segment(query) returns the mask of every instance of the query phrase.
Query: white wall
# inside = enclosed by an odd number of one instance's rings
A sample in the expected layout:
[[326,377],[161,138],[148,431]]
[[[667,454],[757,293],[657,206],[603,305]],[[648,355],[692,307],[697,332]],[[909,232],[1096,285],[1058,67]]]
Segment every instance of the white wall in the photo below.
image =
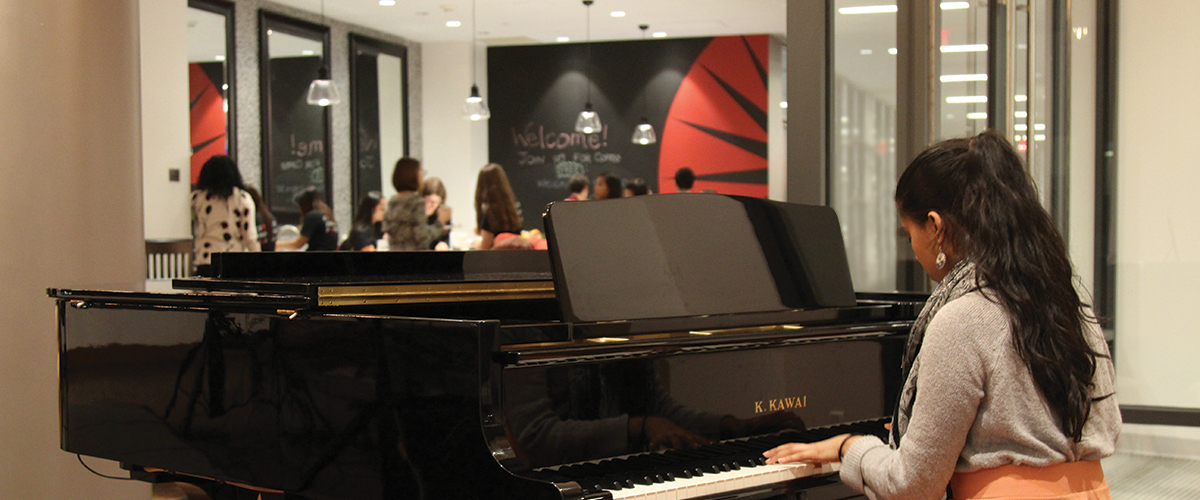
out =
[[[190,208],[187,202],[190,189],[190,120],[187,57],[187,1],[140,0],[139,5],[140,43],[140,74],[142,94],[141,118],[142,122],[142,152],[144,231],[146,239],[191,238]],[[169,181],[169,169],[179,169],[179,181]]]
[[781,38],[771,35],[769,45],[768,122],[768,198],[785,202],[787,193],[787,147],[786,126],[787,110],[780,107],[780,103],[787,100],[786,46]]
[[[487,121],[472,122],[462,118],[462,106],[471,91],[471,43],[423,43],[421,47],[423,64],[422,73],[422,130],[424,156],[421,160],[427,176],[436,176],[442,178],[447,190],[446,204],[453,208],[453,220],[452,245],[456,248],[463,246],[474,234],[476,218],[473,205],[476,180],[480,168],[488,162],[488,142]],[[486,87],[486,48],[480,44],[478,51],[477,83],[486,102],[492,103]],[[530,212],[529,207],[524,207],[524,217],[540,217],[540,213]]]
[[[1158,0],[1143,2],[1121,2],[1119,33],[1117,248],[1116,356],[1119,400],[1123,404],[1155,405],[1200,408],[1200,364],[1195,359],[1200,350],[1200,329],[1195,318],[1196,302],[1200,297],[1200,173],[1196,148],[1200,117],[1200,31],[1194,28],[1200,16],[1200,2],[1189,0]],[[1119,445],[1126,450],[1200,457],[1200,429],[1126,426]]]
[[[87,499],[120,500],[149,498],[148,484],[101,479],[87,472],[72,455],[59,449],[56,317],[53,303],[46,295],[46,288],[132,282],[144,279],[140,133],[139,127],[138,0],[0,0],[0,104],[0,214],[0,317],[0,482],[0,497],[7,499]],[[89,463],[110,474],[120,474],[112,464],[89,458]]]

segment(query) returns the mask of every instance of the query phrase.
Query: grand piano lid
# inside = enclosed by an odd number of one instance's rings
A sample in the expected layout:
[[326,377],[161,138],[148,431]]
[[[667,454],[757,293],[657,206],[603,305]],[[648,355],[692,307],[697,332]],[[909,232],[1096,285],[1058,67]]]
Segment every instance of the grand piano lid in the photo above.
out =
[[554,275],[554,285],[566,321],[596,323],[642,319],[759,313],[856,306],[856,300],[837,214],[830,207],[801,205],[745,197],[708,194],[670,194],[588,202],[556,202],[547,207],[544,217]]
[[213,292],[295,295],[309,298],[312,306],[349,306],[497,300],[554,299],[548,256],[544,251],[513,250],[500,252],[425,251],[409,252],[250,252],[214,253],[212,264],[213,277],[182,278],[173,280],[174,288]]

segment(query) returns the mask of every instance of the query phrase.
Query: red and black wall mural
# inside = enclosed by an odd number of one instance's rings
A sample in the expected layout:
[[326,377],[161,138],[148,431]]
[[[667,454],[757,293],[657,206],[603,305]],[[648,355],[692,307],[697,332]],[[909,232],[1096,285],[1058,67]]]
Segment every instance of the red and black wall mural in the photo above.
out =
[[210,63],[189,63],[190,135],[192,150],[190,169],[191,184],[196,184],[203,164],[214,155],[228,154],[227,139],[227,114],[225,108],[225,97],[222,89],[225,83],[224,72],[224,63],[220,62]]
[[[489,159],[503,165],[524,208],[526,227],[540,227],[540,209],[547,203],[567,197],[569,178],[580,172],[593,179],[600,173],[610,173],[625,179],[642,178],[655,193],[675,193],[674,174],[679,168],[689,167],[698,175],[693,191],[709,189],[725,194],[767,197],[768,35],[592,43],[589,62],[587,44],[561,44],[488,48],[489,103],[492,113],[489,125]],[[599,134],[585,135],[574,131],[575,118],[590,99],[605,129]],[[633,145],[631,135],[642,117],[646,117],[660,136],[657,145]]]

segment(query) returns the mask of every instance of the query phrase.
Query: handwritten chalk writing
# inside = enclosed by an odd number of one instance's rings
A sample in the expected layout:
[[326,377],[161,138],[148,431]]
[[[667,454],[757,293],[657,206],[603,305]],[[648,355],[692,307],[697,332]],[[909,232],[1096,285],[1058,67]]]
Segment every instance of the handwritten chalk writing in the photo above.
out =
[[578,132],[558,132],[547,130],[545,126],[529,122],[520,132],[514,127],[510,129],[514,147],[544,150],[561,150],[571,148],[578,148],[596,150],[607,146],[607,127],[603,127],[601,134],[585,134]]
[[604,163],[617,164],[621,163],[621,155],[614,153],[606,153],[596,152],[592,155],[595,163]]
[[586,174],[586,169],[582,164],[575,162],[561,161],[555,164],[557,179],[569,179],[577,174]]
[[545,156],[536,155],[532,155],[525,151],[517,151],[518,157],[518,165],[540,165],[545,164],[546,160]]
[[284,171],[293,170],[298,170],[304,168],[304,161],[297,159],[293,160],[284,161],[280,163],[280,170]]
[[324,154],[324,141],[321,139],[316,139],[309,141],[305,141],[297,142],[294,134],[290,135],[291,147],[291,154],[296,157],[301,158],[317,154]]
[[556,190],[564,190],[568,189],[568,182],[563,180],[541,179],[537,181],[537,186],[539,189]]

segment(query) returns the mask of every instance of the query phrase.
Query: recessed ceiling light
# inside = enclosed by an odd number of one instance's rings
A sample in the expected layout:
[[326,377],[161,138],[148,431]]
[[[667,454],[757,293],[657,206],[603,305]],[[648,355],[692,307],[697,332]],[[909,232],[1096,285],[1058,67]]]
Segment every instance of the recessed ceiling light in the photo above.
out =
[[888,49],[888,53],[891,55],[897,55],[898,53],[898,49],[894,47]]
[[869,6],[844,7],[837,10],[844,15],[865,14],[886,13],[894,13],[898,10],[897,5],[873,5]]
[[226,58],[226,56],[222,55],[216,55],[215,58],[216,61],[224,61]]
[[1014,126],[1014,130],[1017,131],[1027,131],[1029,127],[1025,124],[1015,124]]
[[667,36],[667,32],[654,32],[651,37],[659,38],[663,38]]
[[987,74],[959,74],[957,75],[940,75],[940,82],[958,82],[981,81],[987,81]]
[[228,90],[228,84],[226,83],[227,84],[223,84],[222,87],[223,90]]
[[570,41],[570,38],[565,36],[559,36],[561,37],[557,37],[556,40],[558,42],[566,42]]
[[787,101],[783,101],[781,102],[780,103],[780,107],[783,109],[787,109],[788,105]]
[[940,7],[943,10],[955,10],[966,9],[970,7],[970,3],[965,1],[952,1],[950,2],[941,2]]
[[456,28],[461,26],[463,22],[459,21],[451,20],[453,21],[447,21],[445,25],[446,25],[446,27]]
[[397,3],[396,2],[395,0],[379,0],[379,5],[384,6],[393,6]]
[[273,35],[273,30],[269,30],[271,29],[267,30],[267,34],[269,35]]
[[1013,115],[1017,118],[1027,118],[1029,114],[1025,111],[1016,111]]
[[617,18],[623,17],[627,16],[625,11],[612,11],[609,16]]
[[1014,100],[1017,102],[1026,102],[1028,98],[1027,97],[1026,95],[1019,95],[1019,94],[1014,96]]
[[873,53],[874,52],[870,49],[864,49],[860,50],[860,52],[861,55],[872,55]]
[[312,50],[302,50],[301,53],[303,55],[313,55],[316,53]]
[[970,52],[978,52],[987,51],[987,44],[969,44],[965,45],[942,45],[939,50],[943,53]]
[[946,103],[987,103],[987,96],[951,96],[946,98]]
[[966,118],[972,120],[981,120],[987,118],[987,112],[968,112]]

